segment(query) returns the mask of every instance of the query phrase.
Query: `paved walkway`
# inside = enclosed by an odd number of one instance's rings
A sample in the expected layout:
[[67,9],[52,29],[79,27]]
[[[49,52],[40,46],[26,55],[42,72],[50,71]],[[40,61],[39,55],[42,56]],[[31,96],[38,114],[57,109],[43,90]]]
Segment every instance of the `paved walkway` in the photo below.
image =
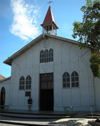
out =
[[[52,120],[44,120],[46,119],[42,120],[34,120],[26,119],[28,120],[17,119],[19,120],[15,119],[11,118],[12,119],[6,118],[1,118],[2,121],[0,121],[8,124],[10,123],[11,124],[26,125],[31,125],[29,126],[34,125],[40,125],[38,126],[42,125],[41,126],[45,125],[56,126],[100,126],[100,124],[98,124],[94,123],[95,119],[91,119],[79,118],[67,118],[69,119],[65,118],[67,119]],[[1,126],[2,126],[2,122],[0,125]]]

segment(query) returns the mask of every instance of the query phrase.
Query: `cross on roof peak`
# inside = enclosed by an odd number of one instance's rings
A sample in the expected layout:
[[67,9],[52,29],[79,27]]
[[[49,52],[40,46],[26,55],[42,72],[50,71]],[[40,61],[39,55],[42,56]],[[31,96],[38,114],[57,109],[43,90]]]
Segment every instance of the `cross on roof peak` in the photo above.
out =
[[50,0],[49,0],[48,4],[49,3],[50,6],[51,2],[54,2]]

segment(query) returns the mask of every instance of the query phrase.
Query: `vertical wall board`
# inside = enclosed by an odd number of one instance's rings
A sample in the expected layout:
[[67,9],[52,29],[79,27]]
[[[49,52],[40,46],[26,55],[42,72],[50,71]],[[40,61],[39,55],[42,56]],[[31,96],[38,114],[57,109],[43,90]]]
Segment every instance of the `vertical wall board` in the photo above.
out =
[[94,82],[95,88],[95,101],[96,107],[96,111],[99,111],[100,113],[100,79],[99,78],[95,78],[94,80],[95,84]]
[[51,63],[42,63],[40,66],[40,73],[52,73],[53,71],[53,63],[49,64]]
[[13,100],[12,98],[13,101],[13,105],[16,106],[18,105],[18,101],[19,95],[18,97],[18,92],[19,91],[15,90],[13,92]]
[[55,65],[54,68],[54,105],[57,106],[62,106],[62,79],[61,68],[61,64],[57,65]]
[[33,52],[34,51],[30,50],[27,56],[26,63],[26,67],[28,67],[28,68],[33,66],[33,63],[32,65],[33,62],[32,63],[33,60]]
[[81,88],[81,93],[80,91],[81,95],[81,106],[89,106],[89,92],[88,91],[89,89],[84,86],[84,87]]
[[81,49],[79,48],[80,47],[74,44],[71,46],[71,49],[79,54],[81,54]]
[[37,66],[35,67],[33,67],[33,78],[32,76],[33,80],[32,91],[31,97],[32,95],[33,102],[33,106],[37,106],[35,105],[39,106],[39,86],[40,80],[39,82],[40,77],[39,79],[39,72],[38,74],[39,70],[39,67]]
[[79,75],[79,69],[78,62],[72,62],[70,63],[71,69],[71,75],[73,71],[76,71]]
[[67,63],[63,63],[62,66],[62,77],[64,73],[66,72],[70,73],[68,74],[71,75],[70,70],[70,63],[68,61]]
[[71,50],[70,51],[70,61],[71,63],[76,62],[78,62],[78,55],[76,54],[77,53]]
[[70,89],[63,89],[63,106],[71,106],[71,98]]
[[87,48],[85,49],[83,49],[82,52],[82,56],[84,59],[87,65],[91,65],[90,64],[89,60],[91,55],[91,50]]
[[61,46],[57,44],[54,44],[54,64],[58,64],[61,63]]
[[80,91],[79,90],[81,89],[77,88],[73,88],[72,91],[72,106],[80,106]]
[[65,63],[69,63],[69,49],[66,49],[63,45],[62,47],[62,63],[64,64]]
[[35,47],[37,48],[34,48],[33,52],[33,56],[32,61],[33,66],[36,65],[38,65],[40,62],[40,51],[39,47]]
[[19,106],[24,106],[25,95],[25,91],[19,91],[19,100],[18,98],[19,102]]

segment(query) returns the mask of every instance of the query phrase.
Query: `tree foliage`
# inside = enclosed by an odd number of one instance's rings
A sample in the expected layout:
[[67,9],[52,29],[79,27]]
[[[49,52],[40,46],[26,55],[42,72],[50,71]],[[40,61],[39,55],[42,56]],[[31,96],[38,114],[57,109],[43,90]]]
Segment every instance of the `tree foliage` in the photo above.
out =
[[[75,21],[73,24],[74,28],[73,29],[73,34],[72,36],[75,40],[75,38],[79,37],[79,38],[78,42],[79,40],[78,46],[82,49],[86,47],[89,47],[98,51],[99,53],[100,49],[100,0],[86,0],[86,5],[81,7],[80,11],[81,10],[84,14],[83,17],[83,21],[81,22]],[[90,58],[90,66],[92,70],[94,77],[100,77],[100,59],[98,54],[92,54]]]
[[90,59],[90,66],[92,70],[94,78],[95,77],[99,77],[100,79],[100,59],[98,54],[94,53],[94,55],[93,53]]
[[83,17],[83,21],[81,22],[77,22],[76,20],[73,24],[74,27],[73,32],[73,38],[79,37],[79,44],[78,44],[81,49],[87,47],[91,47],[97,49],[95,50],[99,50],[100,48],[100,0],[86,0],[87,2],[85,6],[82,6],[80,10],[84,13]]

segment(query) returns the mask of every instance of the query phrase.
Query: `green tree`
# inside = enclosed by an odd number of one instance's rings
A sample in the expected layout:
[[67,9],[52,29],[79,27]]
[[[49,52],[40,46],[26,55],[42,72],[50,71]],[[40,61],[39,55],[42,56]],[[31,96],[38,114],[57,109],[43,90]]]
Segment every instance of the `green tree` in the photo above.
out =
[[[79,38],[78,42],[79,41],[78,45],[80,48],[81,49],[88,47],[91,47],[89,48],[94,49],[98,51],[99,53],[100,49],[100,0],[86,0],[86,5],[81,7],[80,11],[81,10],[84,14],[83,17],[83,21],[81,22],[75,21],[73,24],[74,28],[73,29],[73,34],[72,36],[74,39],[78,37]],[[98,60],[94,60],[99,62],[97,62],[98,66],[100,65],[100,60],[99,57],[99,56],[93,54],[92,53],[93,57],[91,55],[90,61],[90,66],[92,70],[94,77],[100,77],[100,68],[95,65],[93,67],[93,60],[91,60],[91,58],[96,57],[94,58]],[[92,67],[91,65],[92,63]],[[94,70],[95,68],[95,72]]]
[[100,77],[100,59],[98,54],[95,53],[91,55],[93,56],[90,57],[90,67],[92,70],[94,78],[95,77]]

